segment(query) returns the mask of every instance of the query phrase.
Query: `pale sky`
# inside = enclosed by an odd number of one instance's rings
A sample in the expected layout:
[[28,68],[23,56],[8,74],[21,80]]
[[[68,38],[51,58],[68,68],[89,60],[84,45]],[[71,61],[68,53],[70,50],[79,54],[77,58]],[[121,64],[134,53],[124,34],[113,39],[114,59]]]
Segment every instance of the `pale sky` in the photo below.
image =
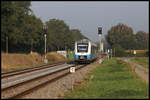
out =
[[107,34],[108,30],[113,26],[117,25],[118,23],[122,23],[132,28],[134,33],[135,33],[140,30],[144,31],[148,33],[149,33],[149,2],[147,1],[131,1],[133,2],[127,1],[100,1],[102,2],[96,1],[69,1],[31,1],[31,8],[36,16],[41,19],[43,23],[49,20],[50,19],[56,18],[57,19],[64,20],[66,24],[71,28],[69,29],[79,29],[85,36],[94,41],[99,41],[98,31],[98,27],[101,26],[103,35]]

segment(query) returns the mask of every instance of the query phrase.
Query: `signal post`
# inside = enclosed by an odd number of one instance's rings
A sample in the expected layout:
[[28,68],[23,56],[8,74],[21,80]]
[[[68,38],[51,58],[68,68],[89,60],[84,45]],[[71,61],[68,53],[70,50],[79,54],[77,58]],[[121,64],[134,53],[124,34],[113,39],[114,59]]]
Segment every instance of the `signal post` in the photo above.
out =
[[46,39],[47,33],[47,26],[45,24],[43,27],[45,40],[45,46],[44,59],[44,63],[47,64],[48,62],[47,58],[46,57],[46,41],[47,37]]
[[102,27],[98,27],[98,34],[100,38],[100,57],[102,57],[102,52],[101,41],[102,31]]

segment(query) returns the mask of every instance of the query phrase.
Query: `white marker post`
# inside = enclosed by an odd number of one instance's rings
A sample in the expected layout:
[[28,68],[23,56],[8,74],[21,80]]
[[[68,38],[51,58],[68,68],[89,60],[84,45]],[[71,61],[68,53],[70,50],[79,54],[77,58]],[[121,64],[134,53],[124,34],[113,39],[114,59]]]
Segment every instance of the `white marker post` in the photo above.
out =
[[133,54],[136,56],[136,50],[134,50]]
[[109,48],[108,50],[108,60],[109,58]]
[[[75,67],[70,67],[70,71],[71,73],[75,73]],[[72,77],[72,91],[73,89],[73,85],[74,81]]]
[[101,64],[102,63],[102,59],[103,58],[99,59],[99,63]]

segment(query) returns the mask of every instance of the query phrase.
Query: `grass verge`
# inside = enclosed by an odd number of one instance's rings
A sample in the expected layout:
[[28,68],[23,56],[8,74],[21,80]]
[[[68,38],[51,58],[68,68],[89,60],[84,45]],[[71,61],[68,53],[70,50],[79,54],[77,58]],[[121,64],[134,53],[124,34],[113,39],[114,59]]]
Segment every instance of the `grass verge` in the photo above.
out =
[[130,60],[133,62],[141,65],[146,68],[149,68],[149,57],[137,57],[137,58]]
[[149,94],[148,85],[143,84],[138,77],[135,77],[131,71],[130,71],[125,63],[118,60],[113,59],[111,60],[106,60],[100,65],[95,69],[93,70],[89,76],[85,78],[85,80],[80,86],[76,87],[75,88],[71,93],[67,93],[64,97],[66,99],[78,98],[83,99],[88,98],[95,99],[93,98],[108,99],[118,99],[122,98],[129,99],[145,99],[149,98]]

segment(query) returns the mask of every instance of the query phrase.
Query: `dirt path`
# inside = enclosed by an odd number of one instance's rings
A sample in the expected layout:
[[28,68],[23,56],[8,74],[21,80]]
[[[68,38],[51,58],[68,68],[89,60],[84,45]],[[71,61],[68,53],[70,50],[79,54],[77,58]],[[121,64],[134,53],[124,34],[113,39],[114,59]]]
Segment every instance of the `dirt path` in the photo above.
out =
[[148,69],[143,67],[143,66],[140,65],[130,61],[131,59],[135,59],[133,58],[119,58],[122,60],[130,64],[132,68],[136,73],[138,76],[142,78],[142,80],[143,80],[147,83],[149,83],[149,70]]

